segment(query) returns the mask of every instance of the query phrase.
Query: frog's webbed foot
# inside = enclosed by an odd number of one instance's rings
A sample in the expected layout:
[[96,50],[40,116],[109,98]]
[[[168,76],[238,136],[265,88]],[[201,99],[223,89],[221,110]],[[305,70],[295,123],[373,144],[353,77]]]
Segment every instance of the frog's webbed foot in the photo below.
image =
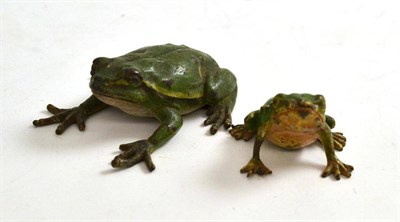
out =
[[354,170],[353,166],[345,164],[339,160],[337,159],[335,160],[328,161],[328,163],[326,167],[321,176],[324,177],[326,177],[331,174],[338,180],[340,180],[340,175],[342,175],[348,178],[352,177],[351,176],[351,172]]
[[89,116],[106,108],[109,106],[102,102],[93,95],[83,102],[83,103],[76,107],[68,109],[62,109],[58,108],[51,104],[47,105],[47,110],[53,114],[53,116],[46,118],[35,120],[33,121],[33,125],[38,126],[44,126],[56,123],[60,123],[56,130],[56,134],[60,135],[70,126],[76,123],[80,131],[83,131],[85,128],[85,121]]
[[231,111],[231,108],[228,107],[230,106],[218,105],[214,105],[216,106],[212,106],[208,109],[207,114],[208,118],[203,122],[205,126],[213,124],[212,125],[209,132],[214,135],[223,124],[226,130],[227,129],[232,125]]
[[229,132],[233,138],[234,137],[237,140],[244,139],[246,141],[250,140],[254,135],[254,132],[247,130],[244,124],[240,124],[238,125],[232,126],[232,127],[229,131]]
[[56,123],[60,123],[57,128],[55,132],[59,135],[63,133],[68,127],[75,123],[76,123],[80,131],[83,131],[85,128],[85,124],[84,122],[87,117],[87,113],[80,107],[76,107],[69,109],[60,109],[51,104],[47,105],[47,110],[53,114],[55,114],[54,115],[48,118],[44,118],[36,120],[33,121],[33,125],[38,126],[43,126],[52,124]]
[[247,177],[249,177],[256,173],[261,176],[262,175],[267,175],[272,173],[272,171],[265,166],[259,158],[255,158],[253,157],[248,163],[248,164],[241,169],[240,172],[244,174],[245,173],[247,173]]
[[342,151],[344,146],[346,145],[346,137],[342,134],[344,133],[337,132],[333,132],[332,135],[334,144],[334,148],[339,151]]
[[151,156],[152,148],[154,148],[154,145],[152,144],[147,140],[142,140],[131,143],[125,144],[120,145],[120,150],[123,151],[121,154],[115,157],[111,164],[114,168],[127,168],[135,165],[140,162],[144,161],[149,171],[153,171],[155,168],[155,166],[152,161]]

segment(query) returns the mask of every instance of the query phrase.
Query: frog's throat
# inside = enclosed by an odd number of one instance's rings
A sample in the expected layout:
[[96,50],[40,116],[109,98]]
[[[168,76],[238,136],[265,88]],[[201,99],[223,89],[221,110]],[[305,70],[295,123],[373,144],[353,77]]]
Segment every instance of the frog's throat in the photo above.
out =
[[93,95],[101,101],[111,106],[116,107],[122,110],[122,111],[134,116],[145,117],[154,117],[154,115],[152,112],[142,105],[138,103],[136,103],[121,99],[108,96],[105,95],[98,92],[92,91]]

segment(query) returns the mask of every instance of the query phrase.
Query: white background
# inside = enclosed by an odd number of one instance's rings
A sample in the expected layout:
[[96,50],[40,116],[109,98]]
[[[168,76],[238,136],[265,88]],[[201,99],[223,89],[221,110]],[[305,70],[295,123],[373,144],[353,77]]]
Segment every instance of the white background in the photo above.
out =
[[[381,220],[396,221],[399,217],[399,142],[400,8],[396,1],[363,1],[161,1],[103,2],[3,1],[1,7],[2,26],[1,35],[2,56],[1,75],[1,200],[2,220],[97,220],[160,219],[203,220],[219,219],[238,220]],[[324,152],[318,144],[296,151],[286,151],[266,142],[261,149],[261,158],[274,174],[263,177],[247,178],[238,171],[251,158],[253,142],[236,141],[223,129],[214,136],[208,135],[209,128],[201,126],[205,116],[204,109],[185,116],[183,126],[175,137],[151,156],[157,168],[153,173],[149,173],[143,163],[122,171],[111,169],[110,162],[118,152],[118,145],[149,137],[159,124],[155,120],[134,118],[114,109],[105,110],[86,121],[86,132],[79,132],[74,125],[61,136],[54,135],[55,125],[39,128],[32,127],[31,120],[50,116],[45,107],[49,102],[61,107],[75,107],[90,95],[88,84],[90,67],[93,59],[100,56],[115,57],[144,46],[165,43],[184,44],[212,55],[221,67],[229,68],[236,75],[239,85],[239,92],[233,116],[234,123],[240,123],[249,112],[257,109],[268,99],[278,93],[306,92],[324,94],[327,101],[327,113],[335,117],[337,124],[335,130],[344,132],[348,139],[345,149],[337,154],[342,161],[355,167],[352,178],[339,180],[319,177],[326,164]]]

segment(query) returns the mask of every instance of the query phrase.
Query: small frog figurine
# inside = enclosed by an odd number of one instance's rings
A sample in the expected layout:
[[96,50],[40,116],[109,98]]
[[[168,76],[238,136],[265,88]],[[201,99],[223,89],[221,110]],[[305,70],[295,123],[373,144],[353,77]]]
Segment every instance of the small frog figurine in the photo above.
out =
[[278,146],[289,149],[295,149],[304,147],[316,141],[320,141],[324,147],[327,160],[327,165],[321,176],[326,177],[332,173],[338,181],[341,175],[350,178],[353,167],[340,161],[335,154],[334,149],[341,151],[345,145],[346,139],[341,132],[330,132],[335,125],[335,120],[331,117],[325,114],[325,98],[321,95],[299,94],[278,94],[266,102],[259,110],[252,112],[246,116],[244,124],[233,126],[229,132],[236,140],[243,139],[247,141],[256,136],[254,145],[253,156],[249,163],[240,170],[241,173],[247,173],[248,177],[256,173],[260,175],[266,175],[272,173],[261,161],[259,155],[261,144],[267,139]]
[[111,163],[113,167],[118,168],[130,167],[140,162],[144,161],[147,167],[152,172],[155,168],[150,155],[175,135],[184,123],[181,116],[206,106],[209,108],[207,113],[208,117],[205,121],[204,125],[212,125],[209,132],[214,135],[222,124],[228,129],[231,125],[231,113],[235,103],[237,91],[236,77],[227,69],[220,68],[214,59],[207,54],[183,45],[166,44],[141,48],[119,57],[111,58],[99,57],[94,60],[90,72],[91,76],[90,87],[93,94],[88,99],[78,106],[70,109],[60,109],[50,104],[46,107],[54,116],[33,121],[34,126],[42,126],[59,123],[55,134],[61,134],[70,126],[76,123],[80,131],[85,129],[85,120],[93,114],[110,106],[116,107],[133,116],[154,117],[160,122],[160,126],[149,138],[125,144],[120,145],[121,154],[115,157]]

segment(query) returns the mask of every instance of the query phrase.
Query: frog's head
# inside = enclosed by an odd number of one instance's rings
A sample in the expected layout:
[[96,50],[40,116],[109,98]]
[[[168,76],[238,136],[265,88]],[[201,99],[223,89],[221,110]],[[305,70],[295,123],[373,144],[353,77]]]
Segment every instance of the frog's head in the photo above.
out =
[[119,60],[115,58],[111,58],[99,57],[94,60],[91,69],[91,76],[90,87],[94,93],[98,93],[106,96],[117,97],[124,97],[129,93],[128,91],[134,90],[140,86],[143,82],[143,78],[139,70],[129,66],[125,65],[124,62]]
[[320,113],[323,114],[325,113],[325,100],[323,96],[322,95],[300,94],[278,94],[268,102],[269,106],[269,107],[276,111],[282,111],[290,109],[311,109]]

